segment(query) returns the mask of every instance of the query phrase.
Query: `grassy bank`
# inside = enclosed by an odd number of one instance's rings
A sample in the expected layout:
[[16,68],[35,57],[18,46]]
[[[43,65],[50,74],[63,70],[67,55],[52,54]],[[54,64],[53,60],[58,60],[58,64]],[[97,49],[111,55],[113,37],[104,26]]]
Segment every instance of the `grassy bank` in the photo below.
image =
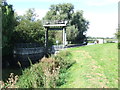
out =
[[[58,54],[56,56],[52,56],[49,58],[43,58],[39,63],[32,65],[31,66],[31,67],[26,69],[22,71],[22,75],[17,78],[18,77],[14,78],[13,77],[12,75],[11,78],[9,82],[5,87],[9,87],[16,88],[14,87],[25,88],[57,88],[55,87],[62,88],[106,88],[118,88],[118,53],[117,44],[113,43],[109,43],[105,44],[98,44],[94,45],[86,46],[71,48],[67,49],[67,51],[62,51]],[[11,84],[11,80],[13,81]]]
[[73,57],[70,59],[75,60],[76,60],[77,63],[72,66],[67,72],[68,74],[69,72],[69,77],[66,78],[67,81],[68,82],[60,87],[65,88],[103,88],[101,87],[108,88],[117,88],[118,86],[118,55],[117,44],[111,43],[112,44],[107,43],[109,44],[101,44],[89,46],[80,47],[76,48],[70,48],[69,50],[71,53]]
[[15,73],[11,73],[9,78],[8,78],[7,82],[3,83],[5,82],[0,82],[1,85],[1,83],[3,84],[2,87],[5,88],[55,88],[60,86],[66,83],[66,80],[65,79],[68,75],[67,76],[66,72],[75,62],[75,61],[70,59],[72,56],[70,52],[66,51],[61,51],[59,54],[52,56],[48,58],[43,57],[38,63],[34,64],[31,63],[31,66],[22,70],[22,75],[18,76],[15,76]]

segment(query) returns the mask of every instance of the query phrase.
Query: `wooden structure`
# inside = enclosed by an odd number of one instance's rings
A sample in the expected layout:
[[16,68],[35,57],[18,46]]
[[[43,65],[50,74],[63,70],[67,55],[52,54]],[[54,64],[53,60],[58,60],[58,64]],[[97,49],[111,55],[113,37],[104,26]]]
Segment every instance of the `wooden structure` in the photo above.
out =
[[55,21],[51,22],[47,22],[43,24],[45,25],[42,25],[46,28],[45,35],[45,44],[46,52],[48,49],[48,31],[51,30],[62,30],[62,35],[63,43],[63,47],[67,46],[66,45],[66,31],[67,21]]
[[45,48],[40,46],[38,43],[17,43],[14,45],[13,54],[14,59],[16,62],[20,62],[21,66],[24,67],[30,66],[30,61],[29,61],[30,59],[32,63],[36,63],[38,61],[44,56],[44,53],[45,49],[44,51]]

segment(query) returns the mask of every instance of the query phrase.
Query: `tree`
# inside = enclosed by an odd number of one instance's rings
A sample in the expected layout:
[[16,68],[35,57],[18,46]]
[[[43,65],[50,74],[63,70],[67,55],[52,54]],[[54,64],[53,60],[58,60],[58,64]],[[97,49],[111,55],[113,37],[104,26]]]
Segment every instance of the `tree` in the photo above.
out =
[[74,11],[73,12],[74,6],[72,4],[68,3],[65,3],[63,4],[51,5],[50,7],[50,11],[48,11],[44,19],[51,20],[70,20],[72,17],[72,15]]
[[118,28],[116,34],[115,32],[115,36],[118,40],[118,49],[120,49],[120,40],[119,42],[120,38],[120,25],[118,25]]
[[[51,5],[50,9],[47,13],[45,17],[44,16],[43,20],[56,20],[60,21],[67,20],[69,22],[68,25],[68,26],[72,26],[66,29],[69,29],[70,31],[67,30],[67,31],[69,34],[67,34],[67,38],[70,40],[71,39],[72,42],[77,43],[81,43],[85,41],[86,37],[84,34],[87,30],[88,28],[89,23],[83,16],[83,11],[77,11],[75,14],[74,7],[71,3],[62,3],[64,4]],[[72,35],[71,37],[75,37],[73,38],[71,38],[70,39],[70,35]],[[74,32],[74,35],[71,33],[69,32]],[[73,30],[74,27],[74,31]]]
[[119,26],[116,33],[115,32],[115,36],[119,39],[120,39],[120,26]]
[[[70,20],[72,17],[72,15],[74,11],[73,12],[74,7],[72,4],[68,3],[65,3],[63,4],[52,5],[51,4],[50,9],[47,13],[45,17],[44,16],[43,20],[49,20],[54,21],[55,20],[59,21],[66,20]],[[49,44],[53,45],[51,44],[55,44],[56,38],[58,40],[59,37],[59,42],[61,43],[63,41],[61,40],[62,36],[60,39],[60,36],[63,34],[61,32],[55,31],[50,31],[49,36],[49,42],[48,40]]]
[[74,24],[73,26],[68,26],[66,29],[67,36],[67,40],[70,41],[74,42],[77,36],[78,31],[77,27],[76,29]]
[[14,15],[14,11],[12,7],[12,5],[8,5],[7,2],[3,1],[3,4],[1,5],[2,9],[2,52],[3,56],[12,54],[12,50],[13,46],[12,39],[13,31],[16,25],[16,21]]
[[45,36],[44,32],[45,32],[41,22],[40,20],[36,20],[36,16],[35,11],[34,9],[30,9],[27,11],[26,12],[23,16],[19,16],[17,17],[17,21],[19,22],[18,26],[15,28],[14,32],[14,36],[13,38],[15,43],[40,43],[38,44],[43,45],[44,43],[44,34]]
[[85,33],[87,31],[89,23],[83,16],[83,11],[77,11],[77,12],[73,14],[73,17],[71,21],[71,25],[75,25],[75,28],[79,29],[78,30],[77,36],[76,37],[76,41],[74,42],[81,42],[82,43],[86,38],[86,36],[82,33]]

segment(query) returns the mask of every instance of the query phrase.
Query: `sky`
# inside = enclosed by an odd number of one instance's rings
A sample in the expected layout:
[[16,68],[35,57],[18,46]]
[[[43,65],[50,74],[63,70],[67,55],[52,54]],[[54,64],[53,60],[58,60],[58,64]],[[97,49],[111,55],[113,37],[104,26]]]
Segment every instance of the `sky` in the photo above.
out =
[[38,16],[37,18],[42,19],[42,17],[44,17],[46,13],[49,9],[51,4],[68,3],[72,3],[74,5],[74,9],[75,11],[79,10],[83,10],[83,16],[90,22],[89,27],[89,29],[87,31],[87,36],[96,37],[114,37],[114,33],[116,32],[118,25],[118,4],[119,0],[7,0],[8,4],[12,4],[13,5],[13,9],[19,14],[17,15],[23,15],[27,9],[28,10],[30,8],[35,8],[35,10]]

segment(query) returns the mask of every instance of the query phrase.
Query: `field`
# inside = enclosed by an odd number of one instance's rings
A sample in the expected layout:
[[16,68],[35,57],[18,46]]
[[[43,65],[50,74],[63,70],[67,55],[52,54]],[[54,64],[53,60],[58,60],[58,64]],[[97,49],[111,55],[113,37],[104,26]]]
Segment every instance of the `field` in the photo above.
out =
[[106,44],[100,44],[88,46],[79,47],[75,48],[71,48],[67,50],[72,53],[72,60],[76,60],[76,62],[66,73],[70,74],[68,75],[70,76],[66,78],[67,83],[66,83],[59,88],[104,88],[118,88],[118,53],[117,44],[113,43],[108,43]]

